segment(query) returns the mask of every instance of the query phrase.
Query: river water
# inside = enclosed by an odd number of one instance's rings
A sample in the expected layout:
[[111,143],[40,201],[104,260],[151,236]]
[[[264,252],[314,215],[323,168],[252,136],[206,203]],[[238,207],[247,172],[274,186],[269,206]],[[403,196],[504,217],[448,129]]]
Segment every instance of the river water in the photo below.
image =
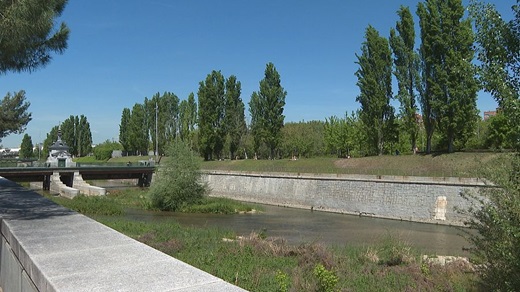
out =
[[259,213],[226,215],[212,214],[190,214],[170,212],[156,212],[137,210],[129,210],[128,215],[131,219],[142,221],[166,221],[177,222],[184,226],[203,227],[210,226],[233,231],[238,235],[249,235],[252,231],[259,232],[265,232],[267,236],[283,237],[290,243],[296,244],[313,242],[317,241],[330,245],[342,245],[346,244],[361,246],[380,242],[390,236],[418,249],[427,254],[468,256],[467,252],[463,251],[463,247],[468,247],[469,243],[461,236],[463,233],[460,228],[448,226],[363,217],[348,215],[280,207],[276,206],[262,205],[264,211]]
[[[248,235],[252,232],[265,232],[267,236],[286,238],[289,243],[298,244],[318,241],[328,245],[342,245],[346,244],[360,246],[379,243],[389,237],[397,238],[401,241],[420,250],[426,254],[469,256],[468,252],[462,249],[471,246],[462,235],[469,229],[450,226],[365,217],[308,210],[256,204],[263,207],[263,213],[223,215],[217,214],[191,214],[171,212],[149,211],[130,209],[127,216],[132,219],[142,221],[149,221],[176,222],[186,226],[201,227],[215,227],[233,231],[238,235]],[[112,181],[112,182],[95,181],[97,185],[107,187],[107,190],[127,187],[129,186]]]

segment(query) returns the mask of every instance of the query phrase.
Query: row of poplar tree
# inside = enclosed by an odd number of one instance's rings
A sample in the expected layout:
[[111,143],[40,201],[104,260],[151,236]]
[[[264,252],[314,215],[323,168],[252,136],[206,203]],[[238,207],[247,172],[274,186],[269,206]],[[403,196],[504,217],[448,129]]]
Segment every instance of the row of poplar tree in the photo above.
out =
[[33,140],[31,136],[27,134],[24,135],[20,148],[20,158],[30,158],[34,157],[45,158],[49,153],[49,147],[53,145],[58,139],[58,131],[61,130],[62,136],[61,135],[62,140],[69,148],[69,152],[71,155],[79,157],[88,155],[92,153],[92,136],[89,123],[85,115],[75,116],[71,115],[70,117],[58,125],[54,126],[46,136],[46,137],[42,144],[39,143],[33,144]]
[[[360,111],[344,118],[331,117],[323,123],[322,149],[327,153],[337,153],[341,156],[346,156],[355,148],[360,155],[377,155],[405,149],[410,152],[419,149],[428,153],[434,150],[454,151],[469,146],[482,146],[501,143],[475,141],[475,134],[480,141],[480,123],[476,104],[477,93],[481,88],[478,77],[478,68],[474,64],[475,49],[474,44],[476,36],[473,31],[472,20],[478,19],[476,2],[472,4],[471,17],[464,18],[465,8],[460,0],[429,0],[418,4],[416,13],[419,20],[420,44],[416,45],[416,37],[414,17],[408,7],[401,6],[397,13],[399,19],[387,38],[382,36],[374,27],[368,25],[357,61],[359,68],[355,73],[360,93],[355,100],[360,103]],[[224,155],[233,158],[239,153],[243,157],[253,153],[272,158],[279,156],[301,154],[306,147],[287,146],[301,144],[288,137],[284,137],[284,110],[286,92],[280,84],[280,77],[273,64],[269,63],[266,67],[264,79],[260,83],[260,90],[252,94],[249,104],[251,124],[245,125],[244,105],[240,97],[240,83],[234,75],[226,79],[219,71],[213,71],[199,84],[198,97],[198,113],[193,94],[179,105],[179,99],[172,93],[159,94],[141,104],[136,104],[132,110],[124,108],[120,128],[120,141],[125,151],[132,153],[145,153],[149,148],[156,149],[155,128],[155,109],[159,108],[158,145],[159,153],[164,153],[165,145],[176,138],[190,141],[191,145],[207,160],[218,159]],[[398,114],[390,103],[395,99],[400,103]],[[395,97],[392,88],[393,76],[397,82],[397,93]],[[504,125],[497,120],[494,130]]]
[[241,84],[233,74],[226,79],[220,71],[212,71],[204,80],[200,82],[197,94],[198,104],[192,92],[186,100],[180,101],[175,94],[167,92],[161,95],[157,93],[151,99],[145,98],[144,103],[136,103],[132,109],[124,108],[122,113],[119,138],[120,143],[127,154],[147,154],[150,149],[157,150],[160,155],[164,154],[168,144],[178,139],[186,142],[199,152],[206,160],[220,159],[224,157],[247,157],[248,149],[246,140],[249,136],[254,143],[249,155],[262,148],[267,156],[274,158],[281,140],[281,130],[284,124],[284,111],[286,93],[281,84],[280,76],[273,63],[267,63],[265,71],[265,77],[260,82],[259,91],[252,93],[249,109],[252,118],[250,128],[246,126],[245,106],[241,98]]

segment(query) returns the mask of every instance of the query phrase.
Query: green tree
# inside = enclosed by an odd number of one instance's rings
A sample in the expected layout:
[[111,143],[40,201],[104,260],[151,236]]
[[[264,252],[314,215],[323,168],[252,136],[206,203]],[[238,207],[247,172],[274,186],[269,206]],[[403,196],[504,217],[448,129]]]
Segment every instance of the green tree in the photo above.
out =
[[25,134],[22,140],[19,155],[20,158],[30,158],[34,156],[33,149],[34,148],[31,137],[27,134]]
[[79,123],[76,128],[77,146],[77,155],[80,157],[87,155],[92,152],[92,134],[90,129],[90,125],[88,121],[86,116],[82,115],[79,118]]
[[122,146],[119,143],[110,141],[111,140],[107,140],[102,143],[98,144],[93,150],[94,155],[97,160],[101,160],[105,161],[111,158],[114,150],[122,150]]
[[339,157],[345,157],[348,155],[351,148],[351,137],[349,133],[351,129],[348,124],[346,119],[339,118],[335,116],[332,116],[326,119],[325,126],[325,135],[324,137],[327,149],[329,153],[335,153]]
[[49,148],[56,141],[58,137],[58,134],[59,126],[57,125],[52,128],[51,129],[47,134],[43,144],[43,154],[46,156],[48,156],[49,152]]
[[416,116],[418,109],[416,98],[415,90],[419,77],[419,59],[418,55],[415,51],[415,30],[413,17],[408,7],[401,6],[397,13],[400,19],[396,25],[396,29],[391,28],[390,35],[390,43],[394,56],[394,64],[395,68],[394,73],[396,77],[398,86],[398,91],[397,98],[400,102],[400,112],[403,122],[404,130],[409,134],[412,150],[416,148],[419,129]]
[[243,136],[246,130],[245,116],[244,113],[245,108],[242,99],[240,98],[241,90],[241,84],[233,74],[226,81],[225,85],[226,89],[225,98],[225,107],[224,124],[226,136],[226,143],[229,149],[230,159],[234,159],[241,142]]
[[190,93],[187,100],[181,100],[179,108],[179,116],[180,124],[179,133],[181,140],[186,142],[193,148],[194,144],[193,139],[194,141],[195,128],[197,121],[197,105],[195,101],[194,94]]
[[139,155],[147,154],[149,141],[149,136],[148,129],[146,121],[146,115],[144,106],[142,104],[136,103],[133,107],[131,112],[129,132],[130,142],[130,150],[135,153]]
[[69,118],[62,122],[60,126],[62,134],[62,140],[70,147],[69,152],[72,155],[77,155],[77,143],[76,130],[76,126],[79,122],[79,120],[77,116],[70,115]]
[[0,142],[5,137],[10,134],[14,133],[15,134],[22,133],[25,129],[27,125],[32,118],[31,113],[27,112],[30,105],[30,103],[26,101],[25,92],[24,90],[17,92],[12,95],[9,93],[4,97],[0,104]]
[[324,153],[324,123],[321,121],[314,121],[306,122],[302,121],[297,123],[293,122],[286,123],[282,129],[281,153],[283,157],[298,158],[305,158],[317,156],[322,156]]
[[477,116],[476,101],[478,88],[475,78],[475,71],[472,62],[474,54],[473,47],[473,35],[470,21],[461,19],[464,15],[464,9],[461,0],[428,0],[424,3],[419,3],[417,13],[419,15],[421,31],[421,55],[423,70],[421,98],[426,129],[428,133],[427,152],[431,151],[431,137],[433,133],[433,127],[437,126],[442,133],[448,152],[455,152],[455,142],[459,141],[464,144],[476,126]]
[[66,0],[51,0],[47,1],[35,0],[12,0],[12,1],[0,1],[0,75],[10,71],[16,72],[27,71],[31,72],[49,63],[52,60],[51,53],[63,53],[67,46],[69,31],[68,27],[62,22],[58,28],[55,28],[55,21],[62,13],[67,2]]
[[62,138],[65,143],[70,147],[69,152],[72,155],[81,157],[90,153],[92,149],[92,136],[89,123],[87,119],[84,115],[78,116],[74,116],[72,115],[61,124]]
[[130,128],[131,116],[131,112],[129,108],[124,108],[122,112],[122,113],[119,132],[119,142],[122,146],[123,150],[123,152],[127,153],[132,150],[131,149],[131,137]]
[[373,26],[368,26],[365,35],[365,42],[363,42],[361,55],[356,54],[358,61],[359,68],[355,73],[358,79],[357,85],[360,89],[360,94],[356,99],[361,105],[360,117],[366,125],[372,125],[367,128],[367,135],[370,139],[369,148],[370,154],[377,154],[382,155],[387,137],[384,135],[393,127],[394,111],[390,103],[392,96],[392,89],[391,85],[392,77],[392,63],[390,47],[387,39],[380,36],[378,31]]
[[473,216],[465,225],[478,232],[466,234],[474,246],[471,251],[474,258],[482,262],[479,269],[481,276],[481,283],[490,291],[517,291],[520,286],[520,240],[520,159],[518,152],[502,157],[488,168],[487,179],[494,183],[495,188],[482,188],[478,196],[468,194],[464,195],[475,204],[467,211]]
[[199,143],[200,150],[202,155],[206,161],[213,159],[213,155],[220,159],[224,143],[224,138],[225,130],[224,126],[225,100],[225,84],[224,77],[220,71],[213,70],[210,75],[209,73],[205,80],[199,83],[198,98],[199,105],[198,106]]
[[520,111],[517,109],[520,108],[520,79],[518,78],[520,71],[520,9],[518,4],[513,5],[514,18],[509,21],[504,20],[493,4],[487,4],[477,1],[471,1],[469,10],[471,18],[474,22],[477,57],[479,61],[478,74],[478,78],[484,90],[491,93],[497,102],[504,116],[507,120],[507,125],[509,142],[515,149],[520,150]]
[[251,129],[253,137],[255,135],[255,148],[258,148],[260,140],[268,146],[271,160],[275,158],[277,148],[281,139],[281,130],[284,124],[284,117],[283,113],[285,104],[285,100],[287,93],[282,86],[280,76],[273,63],[267,63],[264,78],[260,82],[260,88],[258,92],[253,92],[249,105],[252,119]]
[[207,186],[201,182],[201,174],[198,160],[188,145],[181,141],[177,141],[171,144],[166,154],[170,158],[161,164],[156,174],[156,178],[150,189],[150,195],[152,206],[164,210],[174,211],[182,209],[182,207],[196,203],[201,200],[207,192]]
[[[180,129],[179,114],[179,98],[174,94],[169,92],[165,92],[161,95],[157,92],[149,101],[146,97],[145,100],[144,105],[146,109],[146,119],[148,127],[148,131],[151,138],[152,145],[154,152],[157,148],[160,154],[164,154],[166,145],[174,141],[178,135]],[[157,129],[157,140],[156,137],[156,125]],[[158,149],[156,144],[158,141]],[[156,116],[157,118],[157,125],[156,122]]]
[[508,121],[505,115],[499,112],[497,115],[489,118],[488,121],[489,123],[487,136],[485,141],[485,145],[489,148],[496,148],[500,149],[507,148],[511,145],[508,143],[510,140],[508,136],[509,130]]

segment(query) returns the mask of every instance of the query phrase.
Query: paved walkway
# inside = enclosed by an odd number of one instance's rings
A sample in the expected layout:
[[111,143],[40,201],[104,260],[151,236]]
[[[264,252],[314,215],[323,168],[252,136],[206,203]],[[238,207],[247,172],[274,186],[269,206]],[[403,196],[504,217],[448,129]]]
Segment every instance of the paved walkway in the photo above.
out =
[[[36,193],[0,177],[0,215],[2,240],[1,245],[0,287],[5,291],[174,291],[245,291],[239,288],[115,231],[87,217],[57,205]],[[18,269],[13,266],[13,262],[18,263]]]

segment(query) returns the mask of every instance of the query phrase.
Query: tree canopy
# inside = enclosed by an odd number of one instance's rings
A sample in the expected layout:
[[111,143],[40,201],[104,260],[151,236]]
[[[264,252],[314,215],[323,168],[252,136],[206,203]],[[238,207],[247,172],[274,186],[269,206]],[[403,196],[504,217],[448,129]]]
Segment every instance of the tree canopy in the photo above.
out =
[[392,96],[391,77],[392,79],[392,63],[390,47],[387,39],[380,36],[379,32],[372,26],[368,26],[365,33],[365,41],[362,45],[362,54],[357,56],[359,68],[356,73],[358,80],[357,84],[360,90],[360,95],[355,99],[360,103],[361,107],[360,118],[365,124],[371,126],[366,128],[370,132],[366,134],[369,139],[369,151],[373,154],[383,154],[385,144],[389,139],[387,136],[393,126],[394,116],[394,111],[390,103]]
[[258,150],[260,140],[264,142],[270,150],[270,158],[274,160],[276,150],[279,145],[281,137],[281,128],[283,127],[285,117],[283,114],[285,104],[285,100],[287,93],[282,86],[280,75],[277,71],[273,63],[268,63],[266,66],[264,77],[260,82],[260,87],[259,91],[253,93],[249,104],[252,121],[251,127],[252,133],[255,138],[255,150]]
[[30,105],[25,96],[25,91],[21,91],[17,92],[12,95],[9,93],[4,97],[0,104],[0,140],[10,134],[16,134],[24,132],[27,125],[32,118],[31,114],[27,111]]
[[55,21],[62,13],[68,0],[49,0],[45,1],[37,0],[11,0],[9,1],[0,1],[0,75],[10,71],[16,72],[27,71],[31,72],[46,65],[51,61],[52,57],[51,53],[63,53],[67,46],[67,42],[69,35],[69,29],[63,21],[56,29]]

